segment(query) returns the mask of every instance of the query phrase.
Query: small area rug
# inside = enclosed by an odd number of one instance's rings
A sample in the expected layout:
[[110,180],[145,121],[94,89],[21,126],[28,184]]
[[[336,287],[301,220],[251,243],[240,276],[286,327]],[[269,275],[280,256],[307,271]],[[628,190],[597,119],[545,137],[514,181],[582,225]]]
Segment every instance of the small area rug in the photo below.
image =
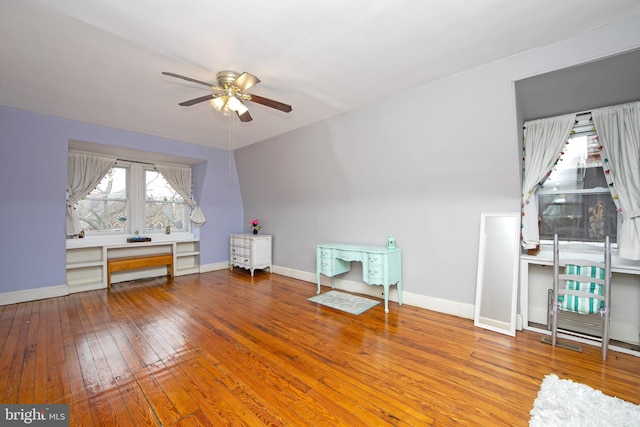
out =
[[366,298],[337,291],[333,290],[308,298],[308,300],[314,302],[333,308],[353,314],[357,315],[380,303],[380,301],[373,300]]
[[583,427],[590,426],[604,427],[609,426],[640,426],[640,406],[605,394],[586,385],[563,379],[559,379],[554,373],[546,376],[542,383],[538,396],[534,402],[529,425],[534,427],[541,426],[547,427],[554,426],[560,426],[564,427],[575,426]]

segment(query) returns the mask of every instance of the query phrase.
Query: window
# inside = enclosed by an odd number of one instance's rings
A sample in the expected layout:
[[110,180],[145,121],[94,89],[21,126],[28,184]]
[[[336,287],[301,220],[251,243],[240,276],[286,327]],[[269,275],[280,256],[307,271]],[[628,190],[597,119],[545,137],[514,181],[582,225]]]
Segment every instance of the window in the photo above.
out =
[[609,186],[602,164],[599,144],[589,114],[588,118],[578,116],[573,132],[556,166],[538,191],[538,206],[541,219],[540,230],[540,239],[551,240],[556,232],[561,240],[586,241],[603,241],[605,236],[609,235],[612,242],[617,242],[618,213],[610,193]]
[[155,170],[145,170],[145,190],[146,194],[145,217],[146,231],[163,231],[168,226],[173,230],[183,230],[185,221],[185,201],[177,193],[160,173]]
[[153,165],[119,161],[117,165],[110,169],[97,187],[77,205],[80,224],[87,235],[126,234],[144,234],[164,232],[167,226],[174,232],[189,232],[190,222],[188,218],[191,209],[160,173],[154,169]]
[[78,214],[81,226],[87,233],[96,232],[127,232],[128,190],[127,181],[128,175],[128,169],[123,167],[113,167],[105,176],[94,190],[81,201],[77,205]]

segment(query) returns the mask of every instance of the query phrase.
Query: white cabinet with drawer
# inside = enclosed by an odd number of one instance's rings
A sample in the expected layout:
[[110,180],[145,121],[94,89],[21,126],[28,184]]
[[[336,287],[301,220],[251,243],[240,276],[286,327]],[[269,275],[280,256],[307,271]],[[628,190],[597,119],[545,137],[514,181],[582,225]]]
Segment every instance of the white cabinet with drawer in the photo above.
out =
[[269,268],[269,272],[272,273],[272,236],[263,234],[232,234],[229,238],[230,257],[229,264],[231,270],[234,266],[249,269],[253,277],[255,269],[262,269]]

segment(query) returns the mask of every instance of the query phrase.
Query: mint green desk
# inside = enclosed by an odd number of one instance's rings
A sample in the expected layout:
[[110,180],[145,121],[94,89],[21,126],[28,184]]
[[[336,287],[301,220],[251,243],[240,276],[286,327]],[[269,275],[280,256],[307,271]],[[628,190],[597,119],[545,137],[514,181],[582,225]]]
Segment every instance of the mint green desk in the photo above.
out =
[[396,284],[399,304],[402,305],[401,262],[401,250],[396,248],[390,249],[384,247],[362,246],[343,244],[331,244],[317,244],[317,293],[320,294],[320,274],[331,277],[331,287],[334,288],[334,276],[350,271],[351,261],[362,262],[363,281],[370,285],[382,285],[384,288],[385,312],[388,313],[388,298],[390,285]]

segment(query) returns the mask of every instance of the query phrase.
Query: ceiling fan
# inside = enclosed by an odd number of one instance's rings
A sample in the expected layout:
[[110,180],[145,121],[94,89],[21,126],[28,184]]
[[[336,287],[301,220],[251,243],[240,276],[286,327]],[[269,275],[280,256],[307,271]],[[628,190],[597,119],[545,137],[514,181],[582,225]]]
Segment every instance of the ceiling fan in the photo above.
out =
[[258,78],[250,73],[244,72],[242,74],[232,71],[221,71],[216,74],[217,85],[169,72],[161,72],[165,75],[181,79],[206,86],[215,91],[214,93],[179,103],[180,106],[189,106],[206,101],[210,101],[212,105],[216,110],[225,113],[230,111],[236,112],[241,122],[248,122],[253,119],[243,101],[248,101],[264,105],[287,113],[292,111],[292,107],[286,104],[256,95],[251,94],[244,92],[261,81]]

